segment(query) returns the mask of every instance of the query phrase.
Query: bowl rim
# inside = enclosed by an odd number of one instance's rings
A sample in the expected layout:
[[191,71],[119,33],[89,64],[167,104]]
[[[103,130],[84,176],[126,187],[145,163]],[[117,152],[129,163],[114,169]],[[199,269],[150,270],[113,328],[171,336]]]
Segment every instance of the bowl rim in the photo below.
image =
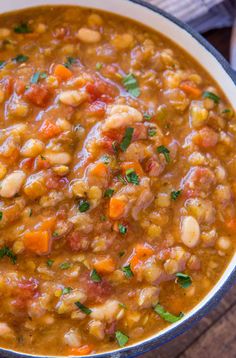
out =
[[[87,355],[83,357],[106,358],[133,358],[157,348],[167,343],[188,330],[198,321],[202,318],[213,308],[217,305],[224,295],[232,286],[236,281],[236,260],[233,269],[226,277],[224,281],[210,298],[204,303],[202,307],[193,309],[189,312],[189,316],[183,321],[179,321],[175,324],[169,327],[168,331],[160,331],[150,337],[126,347],[91,355]],[[199,43],[203,46],[206,51],[213,55],[236,86],[236,71],[233,70],[227,60],[200,34],[189,25],[163,10],[154,5],[143,0],[125,0],[127,1],[148,9],[162,16],[190,34]],[[25,358],[29,357],[36,358],[60,358],[65,356],[55,356],[36,355],[17,351],[1,347],[0,348],[0,357],[9,358]],[[32,4],[32,6],[23,8],[21,10],[41,6]],[[132,16],[126,16],[132,20]],[[79,4],[73,6],[81,6]],[[203,298],[200,303],[205,299]],[[224,273],[227,269],[226,267]]]

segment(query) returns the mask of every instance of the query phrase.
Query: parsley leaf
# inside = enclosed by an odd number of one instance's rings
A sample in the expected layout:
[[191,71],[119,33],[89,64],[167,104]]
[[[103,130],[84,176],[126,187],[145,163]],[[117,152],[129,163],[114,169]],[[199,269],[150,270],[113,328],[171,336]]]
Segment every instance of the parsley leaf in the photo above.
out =
[[122,184],[127,185],[127,182],[125,178],[124,179],[120,173],[118,176],[117,174],[117,178]]
[[96,64],[96,70],[98,71],[102,69],[103,65],[102,63],[98,62]]
[[107,165],[110,164],[111,160],[111,157],[108,155],[104,154],[101,158],[101,161],[105,164]]
[[178,284],[183,288],[187,288],[192,285],[192,280],[190,276],[186,274],[182,273],[176,273],[177,281]]
[[145,112],[143,115],[144,119],[148,121],[150,121],[152,119],[152,115],[149,114]]
[[97,271],[96,271],[94,268],[91,272],[90,276],[93,282],[98,282],[96,283],[101,282],[102,279],[101,278]]
[[21,54],[18,55],[14,58],[12,60],[18,63],[22,63],[27,61],[29,58],[28,56]]
[[90,206],[89,202],[85,200],[81,200],[79,203],[79,210],[82,214],[82,212],[87,212],[85,211],[89,210]]
[[207,98],[211,99],[217,104],[219,103],[220,99],[220,97],[213,93],[209,91],[205,91],[203,94],[203,98]]
[[113,195],[115,190],[110,188],[108,188],[104,193],[104,197],[106,197],[111,198]]
[[119,232],[123,235],[127,233],[127,229],[124,225],[120,224],[118,224]]
[[75,304],[81,311],[87,315],[90,315],[92,312],[93,311],[78,301],[76,302],[75,303]]
[[126,252],[122,251],[118,253],[119,257],[122,257],[126,254],[124,253]]
[[176,191],[172,191],[171,194],[171,199],[175,201],[176,199],[177,201],[177,199],[181,194],[182,190],[178,190]]
[[185,315],[182,312],[177,316],[174,315],[165,310],[164,307],[159,304],[158,304],[154,307],[154,311],[162,318],[166,321],[170,323],[174,323],[180,320]]
[[127,127],[129,128],[126,128],[125,134],[121,142],[120,147],[123,152],[125,152],[128,147],[130,144],[131,143],[134,130],[135,129],[131,127]]
[[170,161],[170,157],[169,153],[170,153],[168,149],[169,148],[167,148],[163,145],[162,145],[158,147],[157,150],[158,153],[162,153],[164,156],[167,163],[171,162]]
[[134,276],[134,275],[131,269],[130,265],[125,265],[127,266],[122,267],[122,270],[127,278],[130,278]]
[[49,259],[47,261],[47,265],[50,267],[53,265],[54,261],[55,260]]
[[56,231],[55,230],[52,234],[53,237],[58,237],[59,235],[60,234]]
[[2,257],[6,256],[10,259],[13,264],[15,264],[17,259],[17,257],[9,247],[5,246],[4,247],[0,249],[0,258],[4,258]]
[[100,218],[101,221],[103,222],[107,220],[107,217],[105,215],[101,215]]
[[63,263],[62,263],[59,265],[60,269],[65,270],[70,268],[71,267],[71,263],[65,262]]
[[122,347],[126,345],[129,339],[129,337],[120,331],[116,331],[115,334],[116,339],[120,347]]
[[126,178],[128,182],[133,184],[135,185],[139,185],[140,181],[139,177],[138,176],[134,170],[134,169],[131,168],[131,169],[126,170]]
[[62,291],[62,293],[63,295],[68,294],[73,290],[71,287],[65,287]]
[[3,212],[0,211],[0,222],[2,220],[3,216]]
[[15,27],[14,28],[14,32],[19,34],[32,33],[32,31],[29,27],[27,23],[22,22],[21,24]]
[[43,79],[47,77],[47,74],[44,72],[36,71],[38,72],[35,72],[31,78],[30,83],[34,84],[38,82],[41,79]]
[[76,63],[76,59],[72,57],[67,57],[67,59],[65,63],[64,64],[65,67],[69,69],[69,68],[73,67],[71,66]]
[[5,61],[0,61],[0,69],[4,67],[5,65]]
[[131,73],[130,73],[124,77],[122,81],[125,88],[132,96],[137,97],[140,95],[141,91],[140,91],[138,83],[136,77]]
[[156,129],[154,128],[148,128],[148,136],[150,137],[154,137],[157,133]]

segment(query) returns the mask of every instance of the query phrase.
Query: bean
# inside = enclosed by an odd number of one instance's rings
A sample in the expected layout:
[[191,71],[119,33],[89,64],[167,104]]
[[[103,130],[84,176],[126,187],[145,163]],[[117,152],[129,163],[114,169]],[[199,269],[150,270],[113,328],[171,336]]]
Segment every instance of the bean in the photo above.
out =
[[77,38],[81,41],[85,43],[96,43],[100,41],[101,39],[101,34],[97,31],[86,28],[82,28],[78,31],[77,36]]
[[10,198],[17,194],[21,188],[26,177],[25,173],[21,171],[16,171],[14,172],[13,172],[4,178],[1,184],[0,192],[0,196],[7,198]]
[[191,248],[195,247],[198,243],[200,238],[200,227],[197,220],[194,217],[190,216],[185,216],[182,221],[181,232],[181,239],[184,244],[188,247]]
[[88,98],[88,94],[85,92],[73,90],[67,90],[69,91],[64,91],[60,93],[59,98],[60,102],[61,102],[66,105],[71,105],[69,106],[75,107],[79,106],[81,103],[85,102]]
[[21,149],[21,155],[23,155],[25,157],[32,157],[32,158],[37,156],[38,155],[43,151],[44,147],[44,143],[41,141],[37,139],[29,139],[29,140],[25,142],[25,143]]

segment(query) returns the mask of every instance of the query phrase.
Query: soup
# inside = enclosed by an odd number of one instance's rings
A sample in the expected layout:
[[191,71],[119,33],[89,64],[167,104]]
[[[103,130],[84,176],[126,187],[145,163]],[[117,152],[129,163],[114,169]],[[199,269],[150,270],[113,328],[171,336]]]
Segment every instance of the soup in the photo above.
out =
[[236,217],[234,199],[236,192],[236,122],[233,110],[222,92],[211,77],[187,54],[161,35],[132,21],[110,14],[81,8],[64,6],[35,8],[1,16],[0,41],[1,50],[0,75],[0,271],[0,300],[1,304],[0,343],[3,347],[34,354],[51,355],[87,355],[123,347],[143,339],[182,319],[211,289],[223,273],[235,250]]

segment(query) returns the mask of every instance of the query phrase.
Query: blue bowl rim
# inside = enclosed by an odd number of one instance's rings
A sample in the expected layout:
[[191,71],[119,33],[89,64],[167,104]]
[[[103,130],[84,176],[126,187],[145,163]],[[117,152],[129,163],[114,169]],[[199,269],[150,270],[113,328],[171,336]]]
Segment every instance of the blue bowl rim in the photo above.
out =
[[[198,321],[206,315],[221,299],[224,295],[232,286],[236,281],[236,263],[232,272],[214,295],[214,296],[210,298],[206,304],[182,322],[180,321],[177,325],[165,332],[160,332],[155,336],[135,344],[129,347],[119,349],[109,352],[99,353],[93,356],[92,355],[86,357],[107,358],[133,358],[155,349],[177,337],[189,329]],[[190,26],[163,10],[154,5],[141,0],[126,0],[141,6],[145,7],[166,18],[187,32],[195,39],[211,54],[216,58],[225,71],[233,81],[236,86],[236,71],[233,70],[230,65],[224,57],[204,38],[195,30]],[[0,357],[5,358],[45,358],[48,356],[36,355],[0,348]],[[64,356],[50,356],[50,358],[59,358]]]

